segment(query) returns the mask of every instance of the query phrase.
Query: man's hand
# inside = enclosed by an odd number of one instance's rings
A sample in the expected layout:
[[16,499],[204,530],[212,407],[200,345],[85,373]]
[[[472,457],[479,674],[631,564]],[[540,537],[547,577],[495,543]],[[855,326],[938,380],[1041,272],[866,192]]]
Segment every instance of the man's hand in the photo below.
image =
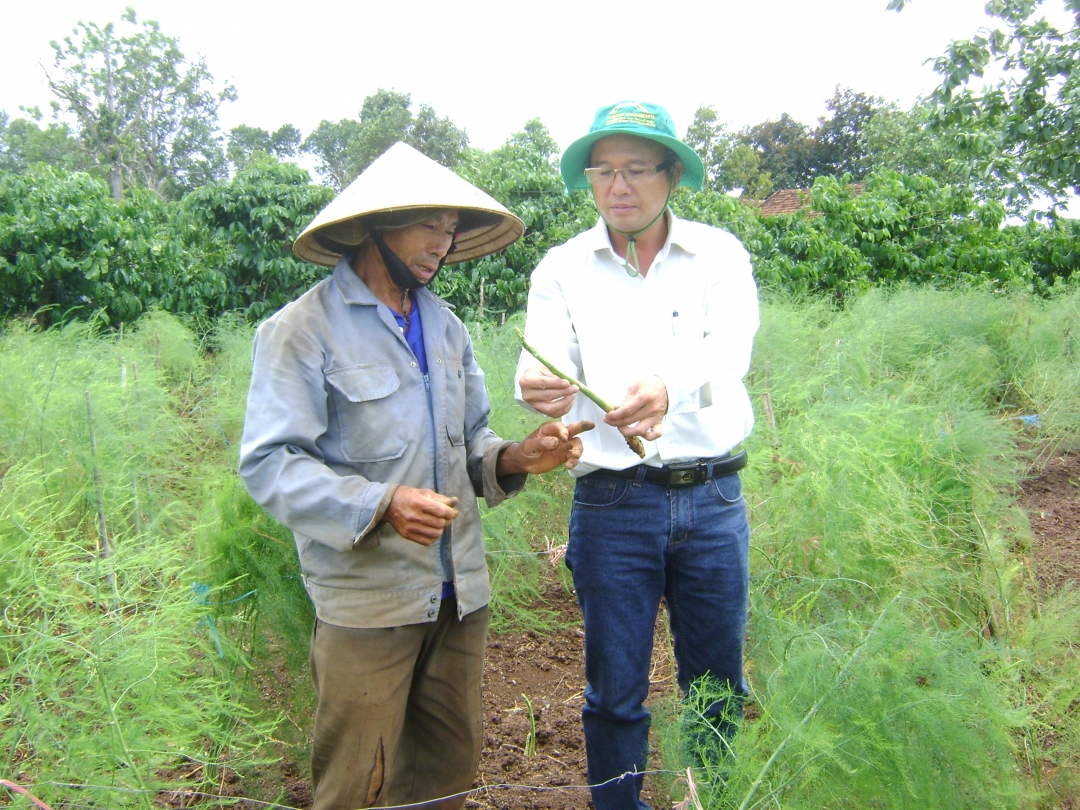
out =
[[639,436],[650,441],[658,439],[662,434],[662,420],[668,409],[668,398],[665,384],[657,375],[650,375],[631,385],[627,390],[623,403],[618,407],[606,414],[604,418],[605,423],[617,427],[625,437]]
[[574,395],[579,391],[578,387],[556,376],[540,364],[527,369],[522,375],[519,381],[523,400],[537,411],[549,417],[558,418],[569,412],[574,402]]
[[455,508],[458,502],[458,498],[443,495],[428,489],[420,489],[402,485],[397,488],[383,517],[402,537],[428,547],[440,538],[450,522],[458,516],[458,512]]
[[497,463],[496,474],[501,476],[519,473],[544,473],[564,464],[567,469],[573,469],[577,464],[582,452],[582,444],[578,434],[592,429],[596,426],[590,421],[585,420],[568,425],[558,422],[547,422],[531,433],[524,441],[510,445],[501,452]]

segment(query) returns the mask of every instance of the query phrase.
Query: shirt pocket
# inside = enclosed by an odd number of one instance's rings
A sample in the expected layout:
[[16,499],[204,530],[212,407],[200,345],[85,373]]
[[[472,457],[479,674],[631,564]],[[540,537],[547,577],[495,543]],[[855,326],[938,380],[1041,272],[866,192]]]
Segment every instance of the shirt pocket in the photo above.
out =
[[446,365],[446,428],[449,441],[453,446],[463,446],[465,442],[465,401],[466,384],[464,367],[461,361],[447,358]]
[[400,388],[400,380],[393,367],[382,365],[359,365],[326,371],[326,379],[330,386],[331,405],[337,418],[339,446],[342,457],[349,462],[373,462],[400,458],[408,447],[403,425],[409,416],[403,412],[400,397],[391,396]]
[[672,308],[672,324],[671,333],[675,343],[692,345],[698,343],[705,338],[705,319],[700,307],[696,308],[685,306]]

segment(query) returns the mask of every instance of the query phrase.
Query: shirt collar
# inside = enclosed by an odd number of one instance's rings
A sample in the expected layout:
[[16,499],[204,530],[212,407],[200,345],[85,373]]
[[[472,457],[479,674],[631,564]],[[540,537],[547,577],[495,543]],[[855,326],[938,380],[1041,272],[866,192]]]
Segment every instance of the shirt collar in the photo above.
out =
[[[692,231],[686,227],[685,222],[674,215],[669,208],[665,215],[668,222],[668,234],[667,239],[657,256],[657,260],[662,260],[668,256],[673,245],[687,253],[693,255],[699,252],[697,242]],[[614,250],[606,223],[601,217],[595,226],[585,233],[588,241],[588,248],[593,251],[609,250],[619,261],[623,261]]]

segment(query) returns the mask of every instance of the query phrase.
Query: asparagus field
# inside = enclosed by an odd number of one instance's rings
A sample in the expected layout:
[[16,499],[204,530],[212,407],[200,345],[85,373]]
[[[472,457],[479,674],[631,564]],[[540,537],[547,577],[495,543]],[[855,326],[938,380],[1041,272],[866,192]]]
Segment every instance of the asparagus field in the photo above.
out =
[[[654,703],[655,771],[646,781],[654,805],[711,808],[1068,808],[1080,792],[1080,598],[1074,581],[1040,589],[1031,566],[1032,528],[1017,502],[1020,485],[1052,458],[1080,451],[1080,291],[1068,287],[1050,298],[982,289],[874,291],[847,299],[842,309],[820,298],[765,297],[749,385],[758,417],[743,481],[752,524],[752,598],[747,662],[752,706],[729,751],[696,718],[714,694],[710,683]],[[0,336],[0,754],[0,777],[54,808],[209,807],[244,799],[301,807],[312,697],[306,667],[311,618],[290,535],[250,501],[234,473],[249,370],[251,327],[225,318],[200,341],[175,317],[153,312],[118,332],[79,323],[43,331],[12,321]],[[494,644],[529,638],[514,656],[524,664],[542,651],[544,630],[573,631],[579,617],[553,594],[569,594],[568,574],[557,565],[571,489],[564,472],[533,479],[522,496],[483,514],[493,588]],[[473,334],[493,403],[492,426],[506,438],[520,438],[538,420],[512,402],[512,375],[519,348],[513,318],[504,326],[476,325]],[[554,757],[540,715],[553,712],[497,673],[488,673],[488,691],[517,701],[523,722],[520,757]],[[586,791],[569,800],[497,789],[484,769],[471,807],[585,807]],[[30,808],[32,799],[9,788],[11,806]],[[583,785],[584,773],[571,769],[565,779]]]

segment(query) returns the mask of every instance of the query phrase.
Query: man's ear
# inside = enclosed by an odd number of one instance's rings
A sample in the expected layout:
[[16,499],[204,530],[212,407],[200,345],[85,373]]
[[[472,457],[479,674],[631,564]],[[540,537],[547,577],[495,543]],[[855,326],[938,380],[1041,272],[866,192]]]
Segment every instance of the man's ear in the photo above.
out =
[[683,171],[683,165],[680,161],[676,161],[673,171],[673,178],[674,180],[673,185],[678,185],[678,183],[681,178]]

